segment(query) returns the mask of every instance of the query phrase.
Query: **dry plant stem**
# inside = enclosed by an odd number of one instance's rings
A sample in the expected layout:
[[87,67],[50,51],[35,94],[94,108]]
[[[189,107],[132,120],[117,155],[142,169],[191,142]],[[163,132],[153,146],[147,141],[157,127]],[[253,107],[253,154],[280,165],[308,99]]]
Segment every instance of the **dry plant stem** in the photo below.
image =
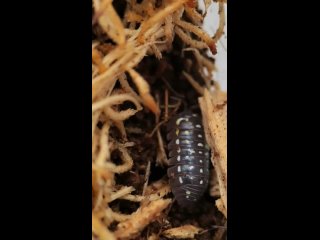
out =
[[[107,68],[110,68],[111,64],[116,62],[117,61],[119,57],[123,57],[126,53],[126,50],[132,49],[134,47],[133,44],[133,43],[128,42],[130,43],[127,43],[126,47],[122,47],[118,46],[115,48],[110,52],[103,58],[103,65],[104,63]],[[132,56],[131,54],[130,56]],[[96,79],[95,81],[97,81]]]
[[144,19],[144,17],[137,13],[132,11],[128,11],[126,14],[126,20],[129,22],[142,22]]
[[144,103],[151,111],[157,115],[161,114],[160,113],[160,110],[157,104],[154,99],[150,94],[150,88],[148,84],[143,78],[143,77],[134,70],[132,69],[128,69],[128,71],[132,78],[134,82],[138,89],[140,95]]
[[[157,122],[156,128],[155,128],[157,132],[158,148],[157,153],[156,164],[158,164],[161,166],[168,166],[168,162],[164,147],[163,139],[162,138],[159,127],[164,123],[166,122],[164,121],[162,121],[159,123],[160,116],[158,114],[156,117],[156,124]],[[158,93],[156,96],[157,100],[157,104],[158,103],[160,102]],[[151,137],[153,135],[154,131],[154,129],[152,133]]]
[[211,72],[216,71],[216,68],[214,63],[204,56],[200,54],[199,50],[194,48],[185,48],[187,49],[183,49],[183,51],[191,51],[193,52],[196,59],[199,64],[202,65],[207,68],[209,73],[213,73]]
[[98,67],[98,71],[100,74],[106,71],[107,68],[105,66],[102,61],[102,59],[101,55],[96,49],[92,49],[92,60]]
[[136,127],[126,127],[126,132],[129,134],[137,134],[141,135],[144,134],[144,130],[140,128]]
[[204,93],[204,88],[197,82],[193,79],[193,77],[184,71],[182,72],[185,77],[195,90],[202,96]]
[[200,26],[203,21],[203,16],[197,12],[194,8],[186,7],[185,8],[185,12],[186,12],[188,17],[190,18],[193,23]]
[[185,48],[187,49],[183,49],[183,51],[192,51],[196,59],[197,63],[199,66],[198,71],[201,76],[204,80],[207,88],[210,89],[211,85],[211,82],[217,83],[213,80],[213,73],[216,69],[213,63],[208,59],[200,54],[199,50],[194,48]]
[[171,201],[170,199],[162,200],[164,199],[158,199],[158,200],[150,202],[149,204],[144,206],[140,208],[134,213],[133,213],[131,218],[125,221],[118,224],[118,228],[115,233],[115,236],[122,239],[131,239],[137,236],[140,232],[142,230],[151,222],[155,221],[160,215],[163,210],[167,208]]
[[204,0],[205,7],[205,11],[204,16],[208,15],[207,14],[207,11],[211,4],[212,4],[212,0]]
[[127,77],[125,74],[121,74],[123,75],[120,75],[119,80],[121,86],[126,92],[131,93],[141,104],[142,102],[142,101],[141,97],[137,94],[136,93],[130,86],[128,82]]
[[105,2],[108,2],[106,7],[101,15],[98,19],[99,25],[103,28],[104,32],[108,34],[112,40],[116,42],[116,43],[121,46],[125,43],[125,37],[124,28],[122,24],[122,22],[119,17],[112,5],[111,1],[109,0]]
[[100,111],[96,111],[92,116],[92,137],[94,134],[94,132],[96,128],[98,121],[99,117],[101,113]]
[[159,60],[163,57],[162,56],[161,52],[155,44],[152,44],[151,47],[152,50],[157,59]]
[[180,20],[176,20],[175,23],[182,28],[189,31],[190,32],[194,33],[196,35],[201,39],[210,47],[214,42],[213,40],[207,33],[197,26],[194,25],[188,22]]
[[95,215],[92,215],[92,229],[93,233],[97,235],[98,236],[100,240],[116,240],[116,238],[114,236],[102,223]]
[[126,120],[127,118],[132,116],[137,112],[140,110],[129,109],[121,111],[117,111],[112,108],[108,106],[108,107],[105,108],[106,115],[111,118],[112,121],[113,119],[113,122],[117,122]]
[[145,179],[144,178],[145,183],[144,183],[142,195],[145,196],[145,193],[148,185],[150,174],[151,163],[149,160],[147,166],[146,170]]
[[164,121],[167,121],[168,119],[168,109],[169,95],[168,89],[165,89],[165,98],[164,96],[165,102],[165,106],[164,110],[165,108],[164,115]]
[[102,100],[99,101],[92,104],[92,111],[93,113],[99,110],[112,105],[117,105],[122,103],[125,101],[131,101],[135,105],[137,109],[136,111],[138,111],[142,110],[142,108],[140,104],[132,95],[128,94],[118,94],[120,95],[111,96]]
[[92,159],[96,159],[97,155],[98,144],[99,138],[100,137],[97,133],[93,135],[92,136]]
[[120,198],[122,199],[134,202],[140,202],[144,200],[146,198],[143,196],[138,195],[134,195],[128,194],[130,195],[127,195]]
[[162,125],[167,121],[164,120],[160,122],[156,124],[156,125],[152,131],[151,133],[146,134],[147,139],[148,138],[151,138],[154,134],[157,130],[158,132],[158,130],[161,126]]
[[107,97],[111,96],[112,93],[116,91],[114,91],[115,84],[116,86],[116,81],[113,81],[111,85],[107,91],[106,96]]
[[95,9],[96,17],[96,19],[102,15],[105,9],[109,6],[112,1],[113,0],[92,0],[94,9]]
[[95,163],[98,167],[102,167],[105,165],[105,161],[110,158],[110,152],[108,146],[107,148],[108,142],[109,131],[110,125],[106,123],[101,131],[100,144],[100,151],[96,159]]
[[111,195],[109,202],[111,202],[117,199],[129,194],[136,189],[134,189],[134,188],[130,186],[131,187],[124,187],[116,192],[113,192]]
[[190,46],[194,48],[201,49],[206,49],[208,47],[205,42],[195,40],[193,39],[188,35],[180,28],[177,25],[175,28],[175,32],[183,41],[184,42]]
[[166,17],[165,20],[164,32],[166,37],[166,42],[167,46],[166,44],[168,50],[171,50],[172,46],[173,38],[174,38],[173,34],[173,30],[174,28],[172,15],[170,15]]
[[131,218],[131,215],[124,214],[120,213],[112,212],[111,215],[114,220],[120,222],[125,221]]
[[119,146],[118,149],[119,150],[121,154],[121,158],[123,162],[122,165],[116,165],[110,162],[106,162],[105,165],[109,170],[115,173],[123,173],[128,171],[132,168],[133,164],[133,160],[131,156],[129,154],[126,148],[122,147]]
[[101,187],[98,186],[96,187],[95,187],[97,194],[95,195],[97,195],[93,205],[94,207],[92,212],[97,212],[99,207],[101,206],[100,202],[101,203],[103,199],[103,190],[102,192],[99,188]]
[[138,41],[141,43],[145,42],[144,41],[144,34],[150,26],[154,25],[155,24],[164,20],[167,16],[171,14],[182,6],[188,0],[176,0],[171,4],[167,6],[161,11],[158,12],[142,24],[141,30],[139,34]]
[[184,95],[180,94],[173,89],[172,87],[164,77],[161,77],[161,79],[165,84],[168,89],[171,92],[176,96],[180,98],[184,98]]
[[[119,56],[120,58],[109,67],[104,73],[99,75],[93,79],[92,84],[92,96],[94,101],[99,94],[99,93],[109,89],[112,84],[119,78],[121,74],[123,74],[125,70],[123,66],[130,68],[136,66],[140,60],[144,57],[149,45],[145,45],[135,48],[134,49],[132,43],[128,43],[127,46],[121,54],[124,56]],[[121,48],[120,46],[116,49]]]
[[162,235],[168,238],[173,239],[187,239],[194,238],[196,234],[197,234],[203,229],[194,226],[192,225],[185,225],[178,227],[169,229],[163,232]]
[[166,152],[165,152],[163,140],[159,129],[157,131],[158,146],[159,144],[158,152],[159,162],[161,166],[168,166],[169,164],[169,162],[167,158]]
[[123,199],[135,202],[142,202],[141,206],[151,201],[155,201],[156,200],[161,199],[168,194],[171,190],[170,185],[169,187],[168,182],[163,182],[161,179],[160,182],[156,182],[150,185],[148,185],[145,191],[145,196],[135,195],[128,194],[120,198]]
[[219,42],[217,41],[222,37],[224,33],[225,21],[226,19],[225,14],[224,3],[223,1],[219,1],[219,26],[216,32],[214,37],[213,38],[215,42]]

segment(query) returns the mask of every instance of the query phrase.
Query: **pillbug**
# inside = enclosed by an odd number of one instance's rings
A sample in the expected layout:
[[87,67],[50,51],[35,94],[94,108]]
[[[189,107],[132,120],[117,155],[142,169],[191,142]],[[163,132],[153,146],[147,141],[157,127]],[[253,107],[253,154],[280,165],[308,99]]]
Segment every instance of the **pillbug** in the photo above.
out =
[[178,114],[169,121],[167,125],[167,134],[169,157],[169,166],[167,173],[172,191],[179,205],[186,207],[191,205],[199,200],[207,189],[209,178],[209,165],[210,161],[209,150],[206,144],[203,126],[202,125],[202,120],[200,115],[192,113],[189,111],[183,111],[182,113]]

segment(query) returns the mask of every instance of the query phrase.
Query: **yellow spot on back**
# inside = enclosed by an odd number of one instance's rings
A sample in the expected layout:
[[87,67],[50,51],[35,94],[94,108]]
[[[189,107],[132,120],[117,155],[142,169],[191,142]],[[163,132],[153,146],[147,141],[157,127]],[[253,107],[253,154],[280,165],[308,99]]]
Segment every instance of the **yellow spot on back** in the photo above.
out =
[[176,122],[176,125],[179,126],[182,120],[183,121],[189,121],[189,119],[187,118],[180,117],[182,118],[178,118]]

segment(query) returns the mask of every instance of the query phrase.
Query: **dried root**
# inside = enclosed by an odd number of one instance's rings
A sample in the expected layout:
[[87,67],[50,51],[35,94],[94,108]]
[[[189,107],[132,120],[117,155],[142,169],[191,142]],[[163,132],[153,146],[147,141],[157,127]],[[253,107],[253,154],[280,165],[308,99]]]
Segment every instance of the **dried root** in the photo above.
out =
[[161,114],[160,113],[160,110],[154,99],[151,95],[150,93],[150,89],[148,83],[144,80],[142,76],[132,69],[128,69],[128,71],[136,85],[137,85],[139,93],[144,103],[151,111],[157,115]]
[[139,209],[134,214],[133,213],[131,218],[119,224],[117,229],[115,232],[115,236],[122,239],[131,239],[137,236],[140,232],[143,229],[151,222],[155,221],[160,215],[163,210],[166,209],[171,202],[170,198],[165,200],[163,199],[159,199],[154,201],[153,201],[149,204]]
[[194,238],[196,234],[198,234],[203,229],[194,226],[192,225],[185,225],[183,226],[169,229],[163,232],[162,235],[168,238],[177,239],[187,239]]

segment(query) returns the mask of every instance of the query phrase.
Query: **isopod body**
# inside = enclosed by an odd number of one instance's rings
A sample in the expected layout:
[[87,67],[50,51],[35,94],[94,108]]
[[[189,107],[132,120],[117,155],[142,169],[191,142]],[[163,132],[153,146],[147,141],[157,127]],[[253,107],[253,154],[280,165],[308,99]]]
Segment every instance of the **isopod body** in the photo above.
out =
[[202,197],[207,188],[209,180],[209,165],[210,161],[209,154],[209,150],[206,144],[203,126],[201,116],[187,111],[185,111],[171,118],[167,126],[167,134],[169,157],[169,167],[167,171],[171,188],[174,195],[179,205],[186,207],[191,206]]

